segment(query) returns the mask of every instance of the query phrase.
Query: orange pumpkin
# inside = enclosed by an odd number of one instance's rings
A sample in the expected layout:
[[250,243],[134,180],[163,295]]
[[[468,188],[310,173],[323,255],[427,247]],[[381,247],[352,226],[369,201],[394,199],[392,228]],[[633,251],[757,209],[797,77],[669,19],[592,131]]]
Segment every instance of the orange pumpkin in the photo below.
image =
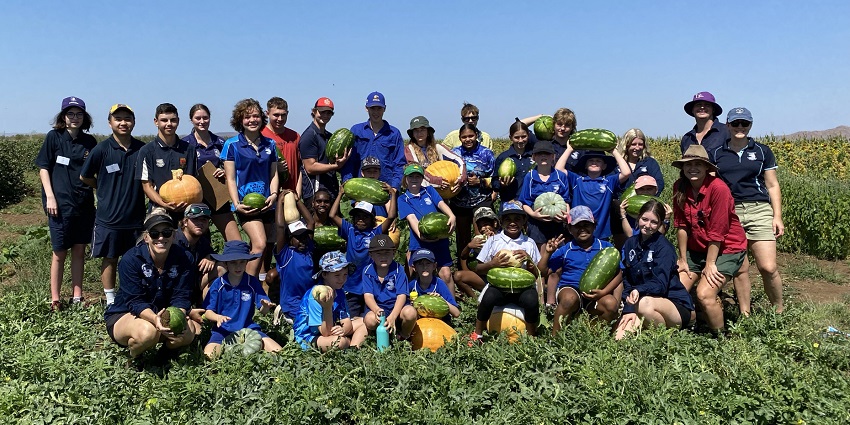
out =
[[487,323],[487,329],[490,334],[504,333],[510,343],[514,343],[518,341],[521,333],[526,332],[526,324],[523,318],[523,312],[517,305],[509,304],[503,307],[495,307]]
[[184,174],[182,169],[172,170],[173,178],[160,186],[159,193],[162,199],[167,203],[200,203],[203,198],[203,192],[199,181],[193,176]]
[[452,193],[451,188],[460,180],[460,170],[457,164],[451,161],[445,160],[441,160],[433,163],[426,168],[425,175],[433,185],[431,177],[441,177],[443,180],[449,187],[445,189],[441,189],[436,184],[434,187],[443,199],[449,199],[455,196],[457,193]]
[[[397,224],[394,229],[390,232],[388,236],[392,239],[397,249],[400,243],[400,231]],[[382,224],[386,219],[386,217],[380,216],[375,217],[376,222],[376,226]]]
[[445,342],[455,337],[457,333],[454,329],[440,319],[432,318],[420,318],[417,321],[412,332],[410,340],[414,350],[418,350],[423,348],[427,348],[434,352],[445,345]]

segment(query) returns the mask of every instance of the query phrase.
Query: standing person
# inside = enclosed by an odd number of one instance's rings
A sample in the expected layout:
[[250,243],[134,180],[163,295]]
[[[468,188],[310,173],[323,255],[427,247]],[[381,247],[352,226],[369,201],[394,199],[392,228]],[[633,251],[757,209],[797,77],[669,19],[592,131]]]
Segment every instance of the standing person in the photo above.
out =
[[[476,127],[476,137],[479,144],[491,150],[493,149],[493,144],[490,135],[487,133],[482,131],[478,131],[477,128],[480,116],[478,107],[470,103],[465,102],[462,107],[461,112],[461,117],[462,125],[470,124]],[[460,130],[453,130],[443,138],[442,144],[451,149],[461,146],[460,134]]]
[[743,265],[747,247],[745,234],[734,208],[734,201],[729,188],[721,179],[710,174],[718,169],[710,161],[704,147],[700,145],[691,145],[680,160],[673,161],[672,165],[680,169],[680,178],[675,182],[673,195],[674,225],[677,229],[679,257],[677,264],[680,278],[686,289],[690,290],[695,285],[697,301],[712,332],[718,332],[724,328],[722,305],[718,295],[725,284]]
[[[642,176],[651,176],[655,184],[656,192],[650,195],[659,197],[664,188],[664,179],[657,161],[651,155],[646,136],[640,129],[632,128],[625,133],[618,143],[616,149],[624,158],[631,171],[631,175],[621,186],[621,190],[616,194],[619,199],[624,190],[636,182],[636,179]],[[623,233],[622,218],[626,215],[620,214],[620,209],[615,207],[610,209],[611,228],[614,245],[620,249],[625,241],[632,233]]]
[[[495,161],[494,169],[498,170],[502,163],[507,160],[514,161],[516,168],[516,174],[512,177],[502,177],[494,176],[492,182],[493,189],[499,192],[500,201],[505,202],[517,199],[526,176],[535,164],[532,158],[532,153],[533,149],[536,144],[529,143],[530,130],[528,126],[520,120],[516,120],[509,128],[509,136],[511,143],[507,150],[499,154]],[[550,165],[554,166],[554,162]]]
[[346,150],[342,157],[337,159],[331,164],[325,152],[327,143],[332,134],[325,128],[334,114],[334,104],[328,97],[322,97],[317,100],[311,111],[312,122],[302,133],[299,143],[299,151],[303,164],[304,174],[302,178],[302,191],[301,196],[306,205],[311,205],[313,196],[320,188],[324,188],[331,194],[331,199],[335,198],[339,191],[339,186],[337,174],[347,162],[351,154],[351,149]]
[[124,104],[115,104],[109,110],[108,121],[112,131],[111,136],[93,148],[85,162],[80,173],[80,179],[88,185],[96,189],[97,205],[92,241],[91,254],[93,258],[102,258],[101,267],[101,280],[103,285],[107,307],[115,302],[115,289],[118,258],[135,245],[137,233],[141,231],[145,212],[144,194],[141,186],[135,178],[138,159],[144,143],[131,136],[135,123],[134,113],[130,107]]
[[[528,216],[528,234],[535,242],[539,249],[548,241],[564,234],[564,225],[566,224],[571,200],[569,182],[566,174],[559,170],[554,169],[555,154],[552,142],[544,140],[536,142],[533,152],[533,160],[537,164],[536,168],[525,175],[518,198],[524,210]],[[554,193],[560,196],[567,205],[567,209],[561,214],[550,216],[542,214],[540,210],[534,208],[535,199],[545,193]]]
[[[242,228],[249,237],[252,253],[262,254],[262,257],[249,261],[247,270],[249,274],[259,277],[267,255],[271,253],[269,240],[273,235],[274,209],[279,190],[276,146],[272,140],[261,135],[261,130],[267,124],[267,119],[259,103],[253,99],[243,99],[236,104],[231,119],[231,126],[239,133],[226,141],[221,157],[224,163],[228,189],[233,209]],[[256,209],[243,204],[242,199],[249,193],[259,193],[266,198],[263,208]]]
[[53,254],[50,269],[51,311],[59,311],[63,306],[60,297],[65,264],[69,248],[71,252],[71,271],[72,293],[71,304],[82,303],[82,284],[85,259],[85,247],[91,240],[95,214],[94,195],[91,187],[81,181],[80,172],[85,160],[97,143],[96,139],[87,133],[92,126],[92,117],[86,112],[84,100],[76,97],[68,97],[62,100],[60,111],[54,118],[53,128],[47,135],[35,160],[42,186],[42,206],[47,215]]
[[142,188],[145,194],[149,199],[149,210],[156,206],[164,207],[176,222],[182,219],[182,213],[189,204],[181,202],[177,203],[164,201],[158,191],[162,185],[173,178],[172,170],[182,170],[183,174],[196,175],[197,156],[193,145],[177,138],[177,130],[179,123],[178,109],[170,103],[164,103],[157,106],[155,113],[154,123],[157,128],[157,135],[153,141],[142,148],[139,157],[139,163],[136,170],[136,179],[141,181]]
[[[561,161],[562,156],[569,145],[569,138],[577,131],[577,121],[574,112],[567,108],[560,108],[552,115],[554,130],[552,142],[555,153],[556,163]],[[563,168],[569,171],[573,171],[573,168],[584,153],[584,150],[573,150],[568,157],[563,158]],[[544,115],[537,115],[520,120],[525,124],[530,126]],[[537,138],[532,132],[528,135],[531,140],[532,144],[536,142]]]
[[[748,135],[752,127],[753,119],[751,112],[744,107],[730,109],[726,122],[730,135],[723,145],[709,153],[718,169],[718,174],[729,187],[735,202],[735,211],[746,233],[749,248],[751,249],[764,283],[765,290],[772,305],[781,313],[784,309],[782,294],[782,280],[776,264],[776,238],[784,234],[784,224],[782,219],[781,192],[777,176],[777,166],[774,154],[769,147],[757,142]],[[749,263],[745,256],[744,265],[734,277],[736,295],[741,313],[748,315],[750,311],[750,287],[748,271]]]
[[727,127],[717,119],[722,113],[722,108],[716,103],[715,98],[710,92],[700,92],[693,96],[692,100],[684,105],[684,109],[687,114],[695,118],[696,123],[692,130],[688,132],[682,137],[681,144],[681,150],[683,155],[691,145],[701,145],[705,148],[706,152],[712,152],[723,144],[729,137],[729,133]]
[[434,137],[435,131],[430,125],[428,119],[422,115],[412,118],[408,132],[410,138],[405,148],[405,157],[407,164],[416,163],[420,165],[425,169],[434,162],[441,160],[448,160],[456,163],[462,172],[457,185],[451,188],[438,176],[428,176],[423,182],[423,186],[435,185],[443,189],[452,189],[456,193],[466,181],[466,170],[464,166],[462,157],[436,141]]
[[491,150],[481,145],[478,141],[478,130],[473,124],[464,124],[459,131],[461,141],[461,145],[452,150],[462,157],[467,170],[467,184],[462,187],[458,195],[450,200],[450,206],[456,217],[456,252],[460,252],[470,241],[472,237],[471,232],[474,211],[478,208],[483,206],[492,207],[496,195],[490,184],[490,178],[494,171],[494,154]]
[[275,142],[279,154],[278,175],[280,182],[280,188],[291,190],[300,196],[302,189],[300,166],[301,160],[299,152],[300,135],[295,131],[285,126],[288,118],[288,103],[280,97],[273,97],[268,100],[266,113],[268,117],[268,123],[262,130],[262,134]]
[[[209,131],[211,113],[206,105],[198,103],[192,106],[190,110],[190,116],[193,126],[192,132],[181,139],[194,147],[197,157],[196,166],[198,170],[209,161],[216,169],[214,176],[222,183],[226,183],[223,165],[220,155],[226,140]],[[212,213],[212,222],[226,240],[236,240],[241,238],[237,224],[233,217],[230,201]],[[215,208],[207,200],[203,202],[211,208]]]
[[380,180],[389,183],[392,188],[400,189],[403,169],[406,164],[403,139],[399,130],[383,119],[386,108],[385,96],[379,92],[372,92],[367,97],[365,108],[368,113],[369,119],[365,122],[353,125],[350,130],[354,135],[354,146],[351,154],[352,160],[346,163],[341,173],[341,179],[343,183],[353,177],[357,177],[360,173],[359,167],[363,158],[370,156],[377,157],[382,165]]

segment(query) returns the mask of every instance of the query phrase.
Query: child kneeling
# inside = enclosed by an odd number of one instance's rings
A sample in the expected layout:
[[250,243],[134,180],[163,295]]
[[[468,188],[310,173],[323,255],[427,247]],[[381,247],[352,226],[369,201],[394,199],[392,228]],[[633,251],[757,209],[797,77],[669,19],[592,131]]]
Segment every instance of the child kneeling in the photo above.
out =
[[[348,278],[349,264],[344,253],[336,250],[323,255],[319,262],[321,271],[313,276],[317,281],[314,287],[318,293],[313,296],[313,288],[309,289],[302,297],[299,309],[295,316],[293,326],[296,341],[306,350],[312,347],[317,348],[324,352],[333,348],[344,349],[348,348],[351,344],[350,338],[353,333],[353,327],[348,310],[345,293],[342,288]],[[320,285],[330,287],[333,293],[323,293]]]

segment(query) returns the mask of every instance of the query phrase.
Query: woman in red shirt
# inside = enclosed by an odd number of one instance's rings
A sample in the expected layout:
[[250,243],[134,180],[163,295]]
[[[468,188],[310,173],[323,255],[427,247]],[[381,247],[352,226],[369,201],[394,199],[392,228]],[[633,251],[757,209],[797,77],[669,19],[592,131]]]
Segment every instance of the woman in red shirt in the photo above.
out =
[[708,326],[714,331],[722,330],[724,326],[722,305],[718,295],[725,283],[729,281],[742,265],[747,248],[745,234],[734,208],[734,200],[728,187],[721,179],[710,174],[718,170],[709,160],[705,148],[700,145],[691,145],[685,152],[680,160],[673,161],[672,165],[680,169],[680,177],[674,185],[673,205],[679,252],[678,271],[683,285],[690,291],[695,284],[696,301],[701,308]]

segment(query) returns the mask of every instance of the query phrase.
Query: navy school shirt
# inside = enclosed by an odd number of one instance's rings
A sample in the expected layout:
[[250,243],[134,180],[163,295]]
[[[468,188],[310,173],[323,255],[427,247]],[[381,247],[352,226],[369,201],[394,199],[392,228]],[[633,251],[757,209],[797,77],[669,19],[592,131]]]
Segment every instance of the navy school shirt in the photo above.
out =
[[532,158],[532,152],[533,146],[530,139],[525,148],[525,151],[521,153],[516,151],[512,143],[507,150],[498,155],[495,161],[494,169],[498,170],[502,162],[506,160],[512,160],[515,162],[517,171],[513,182],[507,186],[502,186],[496,172],[491,182],[493,190],[498,191],[501,202],[517,199],[521,190],[521,186],[525,180],[525,176],[534,168],[535,164]]
[[343,218],[341,225],[338,230],[338,235],[347,241],[346,256],[347,261],[355,265],[355,271],[349,274],[343,288],[346,292],[357,295],[361,295],[364,293],[363,282],[363,271],[371,261],[368,252],[368,248],[372,238],[377,235],[382,233],[381,225],[376,225],[373,229],[362,232],[356,229],[355,226]]
[[[311,122],[307,129],[302,132],[298,146],[302,161],[307,158],[311,158],[322,164],[328,164],[328,159],[325,152],[327,143],[332,134],[326,130],[320,130],[315,123]],[[330,191],[332,199],[336,197],[339,191],[339,185],[336,172],[330,172],[322,174],[316,176],[305,173],[304,177],[302,180],[302,198],[310,198],[319,187],[324,187]],[[350,158],[348,162],[352,162]]]
[[591,178],[585,175],[580,175],[570,171],[567,175],[570,185],[572,193],[572,207],[584,205],[590,208],[596,221],[596,228],[593,235],[597,238],[604,239],[611,236],[610,223],[610,209],[615,193],[620,189],[619,178],[619,173],[614,173],[596,178]]
[[625,302],[632,290],[637,289],[641,298],[647,296],[666,298],[692,311],[694,307],[690,295],[679,279],[677,263],[677,255],[674,247],[661,233],[657,232],[644,242],[639,234],[631,237],[625,242],[622,251],[622,262],[624,266],[624,290],[622,296],[624,303],[623,314],[636,312],[635,305],[631,305]]
[[369,260],[369,264],[364,269],[362,274],[364,294],[369,293],[373,295],[378,306],[385,311],[385,316],[389,315],[395,305],[398,295],[408,295],[410,291],[408,285],[408,280],[403,267],[393,260],[389,265],[387,273],[382,282],[379,278],[373,262]]
[[[614,245],[606,241],[595,238],[587,251],[571,241],[557,249],[551,256],[547,266],[553,272],[563,269],[558,284],[558,288],[570,286],[578,291],[581,276],[587,268],[594,256],[604,248],[611,247]],[[620,266],[621,270],[623,266],[621,262]]]
[[[637,162],[631,171],[632,172],[628,179],[620,188],[624,190],[633,184],[637,178],[643,175],[648,175],[654,178],[657,183],[657,189],[656,196],[660,195],[665,186],[664,179],[658,162],[653,157],[645,157],[645,158]],[[615,167],[615,175],[620,173],[619,167]],[[619,196],[622,192],[622,190],[617,195]]]
[[211,162],[214,167],[219,168],[223,165],[220,157],[224,144],[225,140],[209,131],[210,143],[206,146],[201,145],[198,141],[194,131],[181,139],[186,142],[194,148],[196,153],[196,166],[199,170],[206,162]]
[[188,311],[191,305],[192,286],[196,278],[196,269],[192,255],[179,245],[173,244],[169,250],[162,273],[157,270],[147,244],[141,244],[133,247],[122,256],[118,265],[119,283],[115,303],[106,310],[105,316],[120,313],[131,313],[137,317],[146,309],[151,309],[155,314],[171,305]]
[[97,204],[95,224],[112,229],[138,229],[142,228],[145,211],[145,201],[144,194],[139,181],[135,179],[137,162],[142,148],[146,144],[132,137],[130,147],[126,150],[111,136],[93,148],[85,162],[80,173],[85,178],[96,178],[97,182],[96,194],[97,198]]
[[[565,169],[569,171],[574,171],[574,168],[586,151],[587,150],[573,150],[565,165]],[[561,145],[553,140],[552,144],[555,151],[555,161],[557,162],[566,151],[567,147]],[[578,171],[585,172],[585,170],[575,170]]]
[[[36,167],[48,171],[53,193],[56,200],[59,216],[68,217],[94,214],[94,193],[92,188],[81,181],[80,176],[81,170],[88,156],[97,144],[96,140],[92,135],[80,132],[74,140],[66,129],[49,131],[35,160]],[[46,194],[42,187],[42,203],[46,213]]]
[[729,140],[725,141],[722,146],[709,153],[711,160],[718,168],[718,174],[729,187],[735,202],[751,202],[756,201],[769,202],[770,198],[764,179],[764,172],[768,170],[775,170],[777,166],[774,154],[770,148],[748,137],[748,143],[739,153],[729,149]]
[[[272,175],[271,165],[278,161],[277,149],[274,141],[264,136],[259,136],[260,140],[257,149],[245,138],[243,133],[238,133],[237,135],[228,139],[225,143],[221,156],[222,161],[233,161],[236,174],[235,181],[240,202],[247,193],[258,193],[269,198]],[[231,210],[236,212],[236,205],[231,205]],[[277,208],[274,203],[271,209]]]
[[317,271],[314,265],[313,253],[316,246],[311,238],[307,244],[307,248],[304,252],[300,252],[288,244],[276,253],[276,265],[280,278],[280,287],[279,292],[281,309],[288,318],[294,318],[298,312],[302,296],[314,286],[313,274]]
[[571,203],[570,187],[567,175],[563,172],[553,168],[546,183],[541,180],[538,170],[533,170],[526,175],[518,199],[519,202],[534,209],[534,200],[540,195],[544,193],[553,192],[561,196],[567,203]]
[[[701,144],[709,153],[719,147],[730,137],[726,124],[721,122],[718,118],[715,118],[711,127],[703,139]],[[680,146],[682,154],[692,145],[698,144],[696,137],[696,124],[692,129],[682,137]]]
[[227,334],[235,332],[245,328],[250,328],[258,331],[262,329],[253,320],[255,310],[262,307],[261,300],[270,301],[259,280],[246,272],[243,272],[240,282],[234,285],[228,279],[227,273],[217,278],[211,285],[203,306],[206,309],[210,309],[216,313],[231,318],[219,327],[213,322],[213,330]]
[[185,174],[196,175],[197,156],[194,147],[184,140],[176,139],[174,146],[168,146],[157,136],[154,140],[144,146],[141,150],[136,171],[136,180],[149,181],[157,191],[165,182],[173,179],[172,170],[182,169]]
[[[431,284],[427,287],[420,286],[421,282],[417,279],[410,280],[408,284],[410,293],[415,292],[419,295],[430,294],[435,293],[439,295],[449,304],[458,307],[457,302],[446,283],[435,274],[433,274]],[[409,296],[407,303],[409,305],[413,304]]]
[[189,242],[182,230],[175,229],[174,244],[182,247],[188,251],[193,257],[195,266],[197,266],[201,260],[209,257],[214,251],[212,247],[210,233],[208,232],[201,236],[194,247],[190,247]]

